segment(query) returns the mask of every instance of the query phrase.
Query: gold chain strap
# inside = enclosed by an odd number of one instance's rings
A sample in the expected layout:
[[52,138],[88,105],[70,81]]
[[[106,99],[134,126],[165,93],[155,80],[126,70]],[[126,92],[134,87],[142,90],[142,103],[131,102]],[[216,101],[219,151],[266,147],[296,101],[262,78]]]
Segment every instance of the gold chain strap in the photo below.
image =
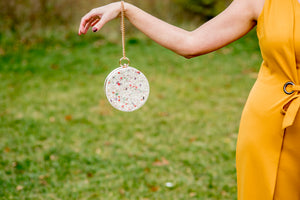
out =
[[[129,66],[130,62],[130,60],[126,57],[125,46],[125,21],[124,17],[125,13],[124,2],[123,0],[121,2],[121,28],[122,40],[122,44],[123,56],[120,60],[120,65],[121,67],[125,67]],[[122,64],[122,61],[125,60],[127,61],[127,64]]]

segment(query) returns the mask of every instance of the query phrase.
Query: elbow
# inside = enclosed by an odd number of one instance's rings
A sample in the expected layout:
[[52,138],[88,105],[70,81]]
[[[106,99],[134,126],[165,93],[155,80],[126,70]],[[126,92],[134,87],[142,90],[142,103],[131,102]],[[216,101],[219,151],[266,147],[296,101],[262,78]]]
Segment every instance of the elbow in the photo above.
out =
[[197,45],[200,43],[198,41],[194,41],[196,40],[191,36],[190,37],[185,39],[180,45],[180,48],[176,53],[183,57],[187,59],[190,59],[204,54],[206,53],[202,52],[201,46]]
[[187,59],[189,59],[202,55],[202,53],[198,51],[193,51],[193,50],[192,46],[191,48],[189,48],[179,53],[178,54],[183,57]]
[[177,54],[187,59],[190,59],[198,56],[202,54],[199,54],[199,52],[193,52],[192,49],[194,48],[188,45],[182,45],[182,47],[176,51],[174,52]]
[[196,57],[198,56],[196,55],[194,55],[190,54],[192,55],[188,54],[186,55],[182,55],[184,58],[189,59]]
[[204,49],[203,46],[199,46],[195,44],[190,44],[192,45],[186,45],[185,48],[181,49],[183,50],[177,53],[187,59],[189,59],[203,55],[204,55],[211,52],[213,51],[209,49]]

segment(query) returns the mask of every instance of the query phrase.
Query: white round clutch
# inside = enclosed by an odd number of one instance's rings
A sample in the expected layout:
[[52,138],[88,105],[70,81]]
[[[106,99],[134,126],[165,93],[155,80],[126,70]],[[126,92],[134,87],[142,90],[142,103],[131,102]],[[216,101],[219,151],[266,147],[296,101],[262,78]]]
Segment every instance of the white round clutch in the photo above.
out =
[[106,96],[110,104],[115,108],[121,111],[130,112],[138,109],[144,105],[148,98],[150,91],[149,83],[147,79],[143,73],[135,68],[129,66],[123,67],[119,67],[112,71],[107,77],[104,84],[104,88]]

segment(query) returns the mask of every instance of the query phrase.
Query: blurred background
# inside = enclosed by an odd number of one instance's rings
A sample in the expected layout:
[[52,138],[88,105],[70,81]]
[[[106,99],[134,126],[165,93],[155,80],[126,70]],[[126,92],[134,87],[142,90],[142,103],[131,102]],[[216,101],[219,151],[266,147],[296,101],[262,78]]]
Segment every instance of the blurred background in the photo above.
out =
[[[93,8],[112,2],[107,0],[0,0],[0,199],[33,200],[47,199],[112,200],[161,200],[231,200],[236,199],[236,190],[235,151],[240,115],[249,92],[256,78],[261,61],[255,30],[251,31],[247,36],[215,52],[199,57],[187,60],[156,44],[126,22],[126,50],[132,66],[141,70],[150,82],[150,96],[143,108],[131,113],[123,113],[112,108],[106,99],[103,89],[104,78],[117,66],[122,55],[120,27],[118,18],[96,33],[89,31],[85,36],[78,36],[77,32],[81,17]],[[231,0],[131,0],[130,2],[152,14],[170,23],[189,30],[193,30],[219,13],[230,4]]]
[[[94,7],[98,7],[113,2],[108,0],[91,0],[85,1],[73,0],[53,0],[49,1],[45,0],[4,0],[0,2],[0,16],[1,34],[13,34],[21,38],[22,41],[27,40],[32,36],[49,29],[55,29],[62,28],[66,30],[77,28],[78,23],[83,15]],[[149,1],[133,0],[129,0],[128,2],[132,3],[160,18],[175,23],[190,23],[191,20],[193,23],[211,18],[228,6],[231,0],[224,0],[220,1],[216,0],[153,0]]]

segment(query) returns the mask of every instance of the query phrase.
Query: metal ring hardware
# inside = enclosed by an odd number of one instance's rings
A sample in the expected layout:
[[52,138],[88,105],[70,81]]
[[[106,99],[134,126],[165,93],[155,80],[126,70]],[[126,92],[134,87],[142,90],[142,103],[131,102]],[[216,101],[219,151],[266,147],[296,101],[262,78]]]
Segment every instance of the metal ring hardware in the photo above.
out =
[[[130,63],[130,62],[129,58],[125,57],[122,57],[119,62],[120,66],[123,67],[128,67]],[[122,61],[125,60],[128,62],[123,64]]]
[[287,90],[287,86],[292,85],[292,86],[296,85],[292,82],[286,82],[284,85],[283,89],[286,94],[290,95],[294,93],[293,89],[291,92],[289,92]]

